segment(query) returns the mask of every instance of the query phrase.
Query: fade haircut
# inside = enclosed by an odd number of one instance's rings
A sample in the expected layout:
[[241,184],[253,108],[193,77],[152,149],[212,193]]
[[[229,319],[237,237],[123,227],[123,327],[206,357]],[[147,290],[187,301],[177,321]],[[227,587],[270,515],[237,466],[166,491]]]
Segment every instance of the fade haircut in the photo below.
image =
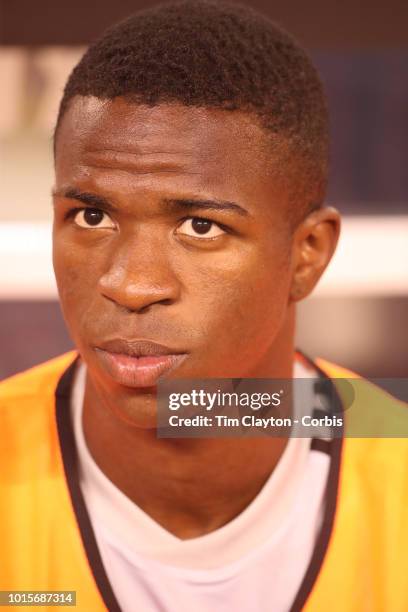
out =
[[205,0],[188,1],[183,0],[153,7],[135,14],[108,30],[90,46],[68,79],[59,109],[56,131],[72,99],[76,96],[94,96],[100,99],[112,100],[121,96],[131,103],[153,106],[163,103],[178,103],[183,105],[246,112],[260,125],[272,146],[271,153],[281,179],[290,187],[292,217],[298,221],[312,210],[321,206],[325,196],[328,168],[328,117],[325,97],[320,79],[307,54],[289,34],[271,21],[248,7],[223,1]]

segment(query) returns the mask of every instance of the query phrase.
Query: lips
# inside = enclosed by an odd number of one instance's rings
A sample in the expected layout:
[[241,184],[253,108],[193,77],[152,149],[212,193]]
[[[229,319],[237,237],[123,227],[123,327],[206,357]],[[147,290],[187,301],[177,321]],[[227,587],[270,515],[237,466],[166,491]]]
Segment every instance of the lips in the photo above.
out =
[[118,383],[124,386],[138,388],[151,387],[157,384],[159,378],[176,369],[187,356],[187,353],[169,347],[149,340],[112,339],[99,344],[95,348],[95,353],[104,370]]

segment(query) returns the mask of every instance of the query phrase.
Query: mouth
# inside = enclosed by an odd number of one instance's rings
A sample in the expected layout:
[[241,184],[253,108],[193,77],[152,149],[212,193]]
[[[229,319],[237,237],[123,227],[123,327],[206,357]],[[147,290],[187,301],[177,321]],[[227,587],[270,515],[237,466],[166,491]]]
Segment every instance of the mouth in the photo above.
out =
[[155,386],[160,378],[175,370],[187,357],[187,353],[166,346],[149,340],[136,340],[114,339],[100,344],[94,347],[95,353],[104,370],[118,383],[127,387],[140,388]]

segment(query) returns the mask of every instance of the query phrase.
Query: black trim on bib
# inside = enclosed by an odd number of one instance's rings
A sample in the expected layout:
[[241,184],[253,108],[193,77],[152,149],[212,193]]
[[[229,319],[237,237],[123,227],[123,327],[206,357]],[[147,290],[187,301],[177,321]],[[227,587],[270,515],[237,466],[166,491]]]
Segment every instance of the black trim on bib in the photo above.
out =
[[[91,570],[103,601],[110,612],[122,612],[115,596],[104,567],[84,499],[80,487],[79,481],[75,441],[71,419],[70,402],[74,375],[79,357],[69,366],[60,379],[56,391],[56,412],[57,426],[64,469],[69,491],[83,544]],[[312,439],[310,448],[329,454],[331,460],[325,494],[326,503],[322,525],[310,562],[289,612],[301,612],[313,588],[324,560],[332,531],[337,504],[339,478],[343,437],[344,431],[341,436],[330,440]],[[303,352],[296,350],[300,355],[319,372],[321,379],[329,380],[326,374],[309,358]],[[333,384],[337,414],[341,411],[342,402]]]
[[[289,612],[301,612],[305,605],[310,595],[315,584],[324,561],[332,532],[337,505],[341,459],[344,435],[344,424],[341,430],[341,437],[335,437],[328,441],[320,439],[312,439],[312,446],[317,450],[328,451],[331,459],[327,481],[325,495],[326,502],[323,520],[320,532],[317,538],[312,556],[305,574]],[[321,379],[330,380],[325,372],[301,351],[297,350],[304,360],[306,361],[318,371]],[[336,414],[342,412],[342,402],[335,385],[331,383],[333,387],[333,393],[332,397],[336,404]]]
[[87,558],[102,599],[109,612],[122,612],[114,594],[103,564],[89,516],[79,483],[76,448],[71,419],[70,401],[74,375],[79,357],[71,364],[61,377],[56,390],[56,415],[58,432],[65,474],[73,506]]
[[313,438],[311,441],[311,447],[310,445],[311,450],[314,450],[319,451],[325,453],[329,455],[331,454],[331,444],[332,444],[331,440],[326,440],[318,438]]

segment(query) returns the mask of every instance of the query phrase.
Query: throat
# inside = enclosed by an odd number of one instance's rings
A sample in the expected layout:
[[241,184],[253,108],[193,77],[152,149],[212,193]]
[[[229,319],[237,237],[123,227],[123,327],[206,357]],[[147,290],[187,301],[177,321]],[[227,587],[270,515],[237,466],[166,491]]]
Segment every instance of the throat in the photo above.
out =
[[83,427],[84,439],[90,458],[108,479],[140,509],[167,531],[181,539],[195,538],[212,532],[227,524],[241,513],[255,498],[275,468],[286,446],[287,438],[269,438],[179,440],[157,439],[154,430],[142,430],[126,427],[115,419],[96,417],[88,406],[83,415]]

